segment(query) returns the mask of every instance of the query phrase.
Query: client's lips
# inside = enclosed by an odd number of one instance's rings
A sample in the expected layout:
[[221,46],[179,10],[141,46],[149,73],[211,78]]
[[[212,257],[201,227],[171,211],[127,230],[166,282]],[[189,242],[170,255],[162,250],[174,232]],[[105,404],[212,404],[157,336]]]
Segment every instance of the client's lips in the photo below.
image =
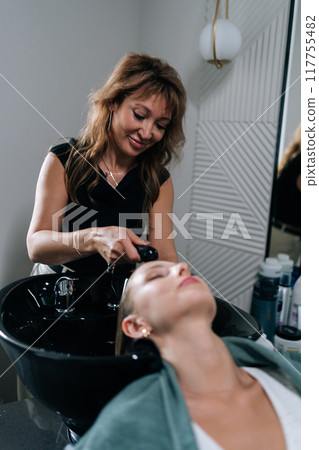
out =
[[199,283],[199,282],[196,278],[192,277],[188,277],[186,278],[180,283],[178,287],[179,287],[179,288],[187,285],[193,283]]

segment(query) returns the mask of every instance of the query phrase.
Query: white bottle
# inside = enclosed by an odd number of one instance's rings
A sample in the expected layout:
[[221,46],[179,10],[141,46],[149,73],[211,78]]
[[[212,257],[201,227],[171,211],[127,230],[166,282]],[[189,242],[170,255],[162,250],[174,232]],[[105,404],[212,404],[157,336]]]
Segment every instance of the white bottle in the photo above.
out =
[[292,326],[301,330],[301,275],[296,282],[293,289],[291,303],[288,320],[288,325]]

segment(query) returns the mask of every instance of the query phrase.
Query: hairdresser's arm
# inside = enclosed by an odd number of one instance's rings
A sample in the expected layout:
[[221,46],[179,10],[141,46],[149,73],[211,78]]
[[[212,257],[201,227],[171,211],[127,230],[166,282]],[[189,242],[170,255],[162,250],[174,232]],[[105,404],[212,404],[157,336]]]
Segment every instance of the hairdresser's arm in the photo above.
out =
[[171,214],[173,210],[174,194],[173,184],[171,178],[169,178],[161,185],[159,195],[150,212],[150,220],[149,237],[150,245],[155,247],[159,254],[159,259],[167,261],[178,262],[178,258],[173,237],[173,224],[171,219],[168,214]]
[[[119,236],[119,227],[88,228],[77,232],[61,232],[63,214],[58,214],[57,225],[53,220],[54,215],[67,206],[68,200],[68,195],[65,183],[65,175],[64,168],[56,155],[49,153],[46,158],[41,169],[36,190],[35,203],[32,217],[27,237],[27,243],[28,253],[31,261],[49,264],[62,264],[97,253],[101,254],[103,258],[112,263],[125,251],[124,257],[118,262],[132,262],[141,261],[133,243],[141,245],[145,242],[128,229],[123,240]],[[78,254],[74,247],[74,243],[82,255]]]

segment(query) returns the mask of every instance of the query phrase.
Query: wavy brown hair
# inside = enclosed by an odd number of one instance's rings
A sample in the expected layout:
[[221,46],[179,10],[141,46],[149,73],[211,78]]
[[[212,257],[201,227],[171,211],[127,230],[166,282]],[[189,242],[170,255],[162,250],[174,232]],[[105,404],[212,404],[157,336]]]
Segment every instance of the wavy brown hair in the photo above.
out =
[[294,137],[285,151],[283,156],[278,167],[277,177],[278,176],[279,177],[281,173],[288,163],[298,156],[301,152],[301,125],[299,125],[295,132]]
[[74,145],[71,150],[66,167],[66,177],[69,194],[73,202],[77,202],[76,191],[82,184],[96,174],[88,188],[89,195],[98,182],[99,176],[98,164],[107,148],[109,141],[108,125],[110,118],[110,104],[115,103],[120,105],[124,99],[141,89],[143,99],[155,94],[163,96],[166,101],[167,107],[171,112],[171,119],[161,140],[152,147],[141,154],[137,158],[140,179],[146,193],[143,209],[144,212],[148,212],[158,197],[160,187],[159,176],[164,168],[173,160],[179,160],[185,140],[183,129],[183,119],[186,107],[186,92],[177,71],[166,62],[158,58],[142,54],[131,53],[124,56],[118,63],[102,87],[91,94],[87,121]]

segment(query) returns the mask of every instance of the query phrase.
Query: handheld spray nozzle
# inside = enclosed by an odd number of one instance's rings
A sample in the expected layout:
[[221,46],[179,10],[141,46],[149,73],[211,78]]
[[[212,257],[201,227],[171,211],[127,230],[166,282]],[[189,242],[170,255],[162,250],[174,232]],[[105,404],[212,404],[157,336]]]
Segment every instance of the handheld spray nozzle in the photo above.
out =
[[138,252],[142,262],[146,262],[156,260],[158,259],[158,253],[156,249],[150,246],[135,245],[135,249],[136,248]]
[[[147,262],[155,260],[157,260],[159,255],[158,254],[157,250],[153,247],[150,246],[134,245],[138,252],[142,262]],[[123,285],[122,294],[120,295],[123,295],[124,291],[125,291],[128,280],[128,278],[126,278]]]
[[[147,262],[157,260],[159,255],[157,251],[154,247],[148,246],[138,245],[134,245],[138,252],[142,262]],[[111,278],[110,285],[112,290],[114,294],[114,299],[108,302],[108,307],[112,309],[117,309],[119,305],[120,299],[124,292],[129,278],[125,278],[120,296],[114,286],[113,282],[114,270],[115,265],[112,265],[110,270]]]

